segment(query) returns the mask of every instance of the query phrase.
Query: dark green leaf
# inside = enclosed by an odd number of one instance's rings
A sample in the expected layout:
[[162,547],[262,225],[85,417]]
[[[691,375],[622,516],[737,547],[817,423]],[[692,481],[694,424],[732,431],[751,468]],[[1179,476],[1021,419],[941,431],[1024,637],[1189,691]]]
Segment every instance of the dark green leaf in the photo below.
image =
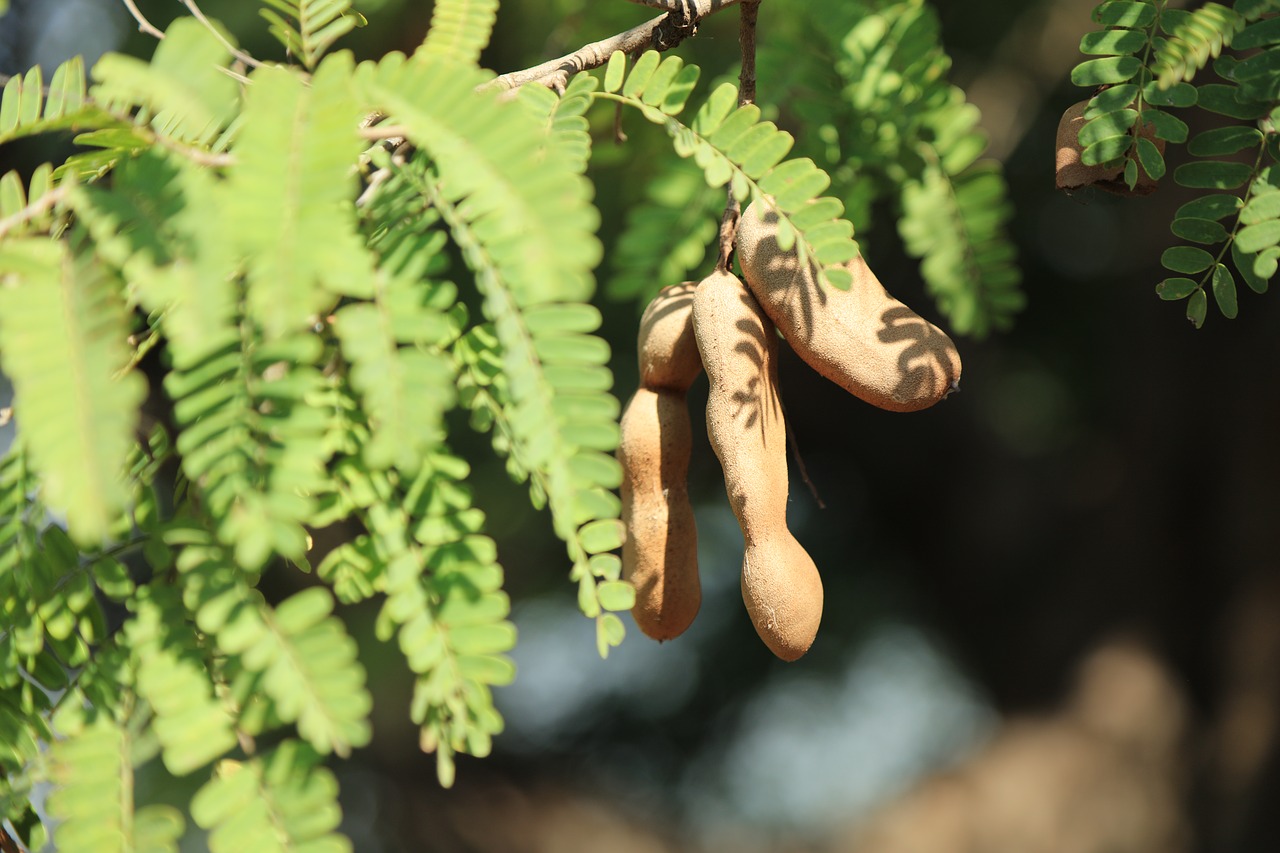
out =
[[1273,48],[1238,62],[1234,69],[1234,79],[1242,81],[1248,81],[1261,77],[1274,75],[1280,68],[1280,48]]
[[1148,2],[1138,2],[1134,0],[1115,0],[1115,2],[1105,2],[1096,7],[1093,13],[1093,19],[1101,25],[1109,27],[1123,26],[1130,27],[1147,27],[1154,21],[1156,9],[1154,5]]
[[1140,137],[1137,142],[1137,151],[1143,170],[1153,179],[1158,180],[1164,176],[1166,169],[1166,165],[1163,157],[1155,144],[1145,137]]
[[1186,298],[1200,286],[1194,281],[1188,278],[1174,277],[1164,280],[1156,286],[1156,293],[1161,299],[1167,301],[1175,301]]
[[1176,143],[1181,143],[1186,141],[1188,134],[1188,127],[1184,122],[1168,113],[1154,109],[1143,111],[1142,116],[1143,125],[1152,127],[1157,138]]
[[1123,109],[1118,111],[1102,115],[1084,125],[1081,129],[1079,135],[1080,145],[1086,149],[1106,139],[1126,135],[1137,119],[1137,111],[1130,109]]
[[1175,171],[1174,176],[1177,183],[1182,186],[1193,188],[1232,189],[1240,186],[1246,182],[1252,174],[1252,168],[1248,164],[1218,161],[1203,161],[1181,165]]
[[1091,99],[1084,115],[1086,119],[1091,120],[1101,115],[1123,109],[1131,105],[1137,97],[1140,88],[1135,84],[1129,83],[1109,87],[1100,92]]
[[1206,84],[1198,87],[1198,104],[1208,111],[1243,120],[1255,120],[1267,114],[1271,104],[1257,101],[1241,101],[1237,99],[1238,90],[1236,86],[1224,84]]
[[1208,252],[1199,248],[1187,246],[1180,246],[1167,249],[1161,256],[1161,262],[1164,267],[1175,272],[1190,274],[1204,271],[1213,265],[1214,257]]
[[1215,300],[1222,314],[1229,319],[1236,318],[1238,311],[1236,283],[1230,271],[1224,265],[1219,263],[1215,268],[1212,280],[1212,286]]
[[1112,56],[1133,54],[1145,47],[1147,40],[1146,33],[1138,30],[1110,29],[1085,34],[1081,40],[1079,48],[1081,53],[1088,55]]
[[1087,87],[1125,82],[1138,73],[1142,66],[1141,61],[1134,56],[1121,56],[1085,61],[1072,70],[1071,79],[1076,86]]
[[1227,216],[1236,214],[1241,208],[1242,202],[1238,196],[1227,194],[1209,194],[1182,205],[1177,211],[1175,215],[1178,219],[1185,218],[1219,220]]
[[1264,135],[1254,127],[1238,126],[1227,126],[1198,133],[1188,146],[1188,152],[1197,157],[1210,157],[1223,156],[1235,153],[1246,148],[1255,147],[1261,143]]
[[1197,101],[1197,89],[1192,85],[1185,82],[1178,82],[1166,89],[1161,87],[1157,81],[1152,81],[1145,86],[1143,92],[1144,98],[1148,104],[1155,106],[1169,106],[1183,108],[1195,105]]
[[1137,161],[1130,159],[1126,161],[1124,168],[1124,179],[1126,184],[1130,190],[1134,189],[1137,183],[1139,175]]
[[[1237,50],[1247,50],[1272,44],[1280,43],[1280,18],[1271,18],[1248,25],[1233,38],[1232,47]],[[1239,3],[1236,10],[1240,11]]]
[[1197,329],[1201,328],[1205,320],[1207,313],[1207,295],[1203,289],[1196,289],[1190,296],[1187,307],[1187,317]]
[[1082,151],[1081,160],[1085,165],[1098,165],[1111,162],[1125,156],[1132,142],[1132,137],[1125,135],[1108,138]]
[[1178,237],[1194,242],[1204,244],[1215,244],[1226,240],[1228,235],[1226,228],[1217,221],[1204,219],[1179,218],[1173,221],[1171,225],[1172,232]]

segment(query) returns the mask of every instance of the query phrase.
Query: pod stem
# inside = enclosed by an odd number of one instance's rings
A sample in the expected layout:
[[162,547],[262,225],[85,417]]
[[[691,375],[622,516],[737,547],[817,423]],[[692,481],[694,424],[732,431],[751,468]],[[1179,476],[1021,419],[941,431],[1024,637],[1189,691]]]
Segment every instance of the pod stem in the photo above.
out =
[[778,399],[783,418],[788,441],[797,470],[800,476],[821,511],[827,508],[816,487],[810,478],[799,446],[799,442],[784,402],[780,393]]
[[[761,0],[742,0],[740,7],[739,41],[741,56],[740,80],[738,107],[754,103],[756,98],[756,36],[758,12]],[[716,268],[721,271],[730,271],[734,252],[734,241],[741,209],[731,184],[727,192],[727,199],[719,230],[719,251]]]

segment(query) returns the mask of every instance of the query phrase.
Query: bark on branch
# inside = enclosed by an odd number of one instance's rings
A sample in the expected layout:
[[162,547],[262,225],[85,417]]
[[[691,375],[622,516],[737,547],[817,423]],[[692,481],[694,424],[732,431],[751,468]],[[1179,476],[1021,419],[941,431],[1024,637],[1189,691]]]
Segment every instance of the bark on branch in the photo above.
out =
[[615,51],[631,53],[647,49],[668,50],[694,34],[700,19],[739,3],[743,0],[631,0],[650,7],[664,9],[666,13],[612,37],[586,45],[566,55],[530,68],[501,75],[487,85],[513,89],[531,82],[542,82],[554,88],[562,89],[572,75],[604,65]]

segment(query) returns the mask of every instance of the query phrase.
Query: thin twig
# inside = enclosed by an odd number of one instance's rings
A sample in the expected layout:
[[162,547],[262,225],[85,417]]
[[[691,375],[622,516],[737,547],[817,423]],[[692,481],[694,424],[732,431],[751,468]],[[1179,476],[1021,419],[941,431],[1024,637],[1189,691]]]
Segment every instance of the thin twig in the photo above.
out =
[[360,128],[358,132],[361,138],[373,141],[403,138],[409,136],[409,129],[402,125],[383,125],[379,124],[367,125]]
[[254,68],[262,67],[263,63],[250,55],[240,50],[227,40],[222,33],[202,12],[194,0],[180,0],[183,4],[199,22],[203,24],[231,53],[236,59],[248,66]]
[[5,218],[0,220],[0,238],[6,236],[9,231],[46,213],[64,199],[68,191],[68,185],[62,185],[44,194],[40,198]]
[[826,506],[815,485],[810,478],[796,436],[791,420],[785,406],[779,394],[779,405],[782,411],[784,423],[792,453],[792,457],[796,465],[797,470],[820,510],[825,510]]
[[[741,15],[739,37],[741,61],[739,96],[739,106],[754,104],[756,97],[756,36],[758,11],[761,0],[741,0]],[[732,264],[737,226],[740,215],[740,205],[731,185],[727,192],[727,199],[719,230],[719,251],[716,268],[727,272]]]
[[496,78],[485,86],[513,89],[531,82],[543,82],[553,86],[566,86],[569,76],[604,65],[615,51],[631,53],[648,49],[668,50],[696,32],[697,24],[701,19],[745,0],[632,0],[657,8],[665,9],[667,13],[609,38],[586,45],[573,52],[530,68],[507,73]]
[[135,4],[134,0],[123,0],[124,5],[138,24],[139,31],[152,36],[162,41],[165,37],[165,34],[153,25],[149,21],[140,11]]

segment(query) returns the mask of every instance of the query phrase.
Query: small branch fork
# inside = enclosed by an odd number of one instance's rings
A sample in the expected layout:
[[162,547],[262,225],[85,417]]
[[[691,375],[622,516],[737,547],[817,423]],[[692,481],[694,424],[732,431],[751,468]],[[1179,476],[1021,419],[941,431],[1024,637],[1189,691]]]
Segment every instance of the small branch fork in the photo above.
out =
[[[263,63],[246,53],[236,48],[206,16],[194,0],[179,0],[197,20],[211,32],[238,61],[251,68],[260,67]],[[139,31],[160,40],[165,39],[165,33],[153,25],[136,6],[135,0],[122,0],[123,4],[137,23]]]
[[529,83],[538,82],[561,91],[570,77],[577,73],[604,65],[616,50],[630,54],[648,49],[669,50],[696,33],[698,23],[706,17],[734,5],[758,5],[759,0],[629,0],[646,6],[664,10],[664,14],[609,38],[586,45],[566,55],[529,68],[500,75],[487,86],[514,89]]
[[135,4],[134,0],[122,0],[124,5],[138,24],[138,30],[159,40],[161,40],[165,37],[164,33],[153,25],[141,12]]

